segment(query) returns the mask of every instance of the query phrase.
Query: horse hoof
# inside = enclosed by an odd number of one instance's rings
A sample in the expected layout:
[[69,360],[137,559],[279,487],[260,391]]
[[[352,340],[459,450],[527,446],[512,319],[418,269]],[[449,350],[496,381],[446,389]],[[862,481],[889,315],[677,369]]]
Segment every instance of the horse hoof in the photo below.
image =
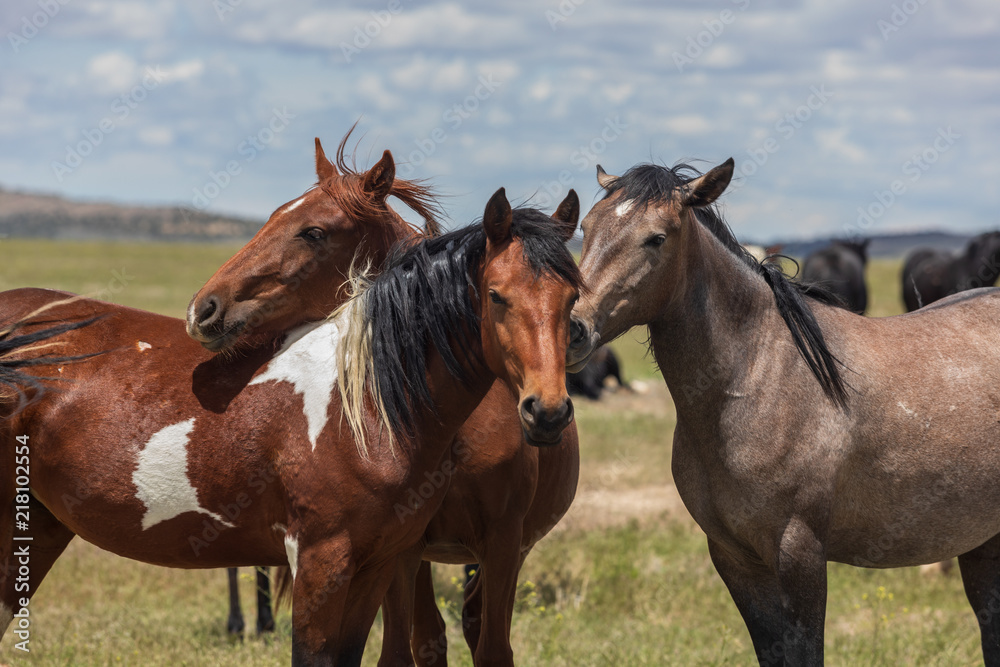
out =
[[273,618],[269,618],[261,621],[260,618],[257,623],[257,634],[260,635],[267,633],[275,632],[275,622]]
[[244,621],[241,619],[230,619],[227,624],[227,633],[232,637],[237,637],[242,640],[245,627]]

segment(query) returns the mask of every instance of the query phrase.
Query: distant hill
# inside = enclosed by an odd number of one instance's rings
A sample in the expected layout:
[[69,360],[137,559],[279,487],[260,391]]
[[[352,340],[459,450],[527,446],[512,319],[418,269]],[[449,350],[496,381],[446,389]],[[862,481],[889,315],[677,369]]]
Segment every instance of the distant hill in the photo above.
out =
[[263,225],[262,221],[225,216],[178,206],[137,206],[98,202],[83,202],[66,199],[59,196],[27,193],[0,188],[0,238],[9,237],[87,240],[98,239],[169,241],[241,241],[249,239]]
[[[869,236],[871,240],[868,250],[869,257],[902,257],[916,247],[930,247],[951,250],[958,250],[966,245],[971,236],[966,234],[957,234],[941,231],[925,231],[919,232]],[[805,241],[791,241],[784,244],[782,253],[795,257],[803,257],[814,251],[830,244],[833,238],[822,238]]]

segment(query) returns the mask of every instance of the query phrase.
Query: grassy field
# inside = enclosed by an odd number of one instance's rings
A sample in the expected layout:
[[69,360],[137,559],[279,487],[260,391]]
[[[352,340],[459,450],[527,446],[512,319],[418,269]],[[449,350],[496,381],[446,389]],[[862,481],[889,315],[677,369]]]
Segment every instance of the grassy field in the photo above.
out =
[[[645,332],[636,332],[615,343],[629,380],[645,380],[649,390],[639,394],[615,393],[600,403],[577,401],[583,461],[578,501],[559,529],[540,544],[523,570],[512,636],[516,660],[523,665],[755,665],[747,631],[707,555],[704,537],[682,507],[670,481],[670,442],[675,416],[667,394],[640,342]],[[282,610],[274,637],[233,642],[225,636],[226,578],[223,572],[169,570],[126,561],[76,539],[32,600],[32,653],[26,657],[14,651],[9,635],[0,645],[0,665],[267,665],[288,663],[290,654],[290,616]],[[968,665],[981,663],[976,622],[966,603],[958,576],[926,575],[916,570],[866,570],[830,565],[826,649],[830,665]],[[0,289],[29,285],[100,294],[115,301],[180,317],[191,295],[236,248],[220,246],[156,245],[0,241]],[[460,569],[441,566],[435,570],[442,611],[449,622],[450,665],[472,665],[460,631]],[[875,260],[869,270],[873,315],[899,313],[898,261]],[[373,629],[364,664],[376,664],[381,621]],[[251,572],[243,571],[243,601],[252,600]],[[253,609],[246,609],[248,626],[253,626]]]

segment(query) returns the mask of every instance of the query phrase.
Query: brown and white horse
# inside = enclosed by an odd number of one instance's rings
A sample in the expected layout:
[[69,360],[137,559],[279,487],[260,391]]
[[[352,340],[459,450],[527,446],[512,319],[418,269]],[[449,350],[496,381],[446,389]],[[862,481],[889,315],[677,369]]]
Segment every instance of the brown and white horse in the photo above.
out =
[[918,565],[958,556],[966,593],[979,622],[986,665],[1000,665],[1000,619],[995,605],[1000,589],[1000,306],[1000,289],[980,289],[956,295],[907,315],[869,319],[807,297],[807,287],[790,282],[775,265],[757,261],[744,251],[712,205],[732,180],[731,160],[701,175],[684,166],[637,165],[618,178],[597,170],[605,194],[582,222],[585,234],[581,270],[590,288],[576,307],[571,362],[580,364],[594,348],[641,324],[649,327],[651,349],[677,407],[672,458],[673,481],[686,506],[707,535],[710,555],[742,616],[761,664],[822,665],[828,560],[876,568]]
[[[453,449],[459,464],[449,477],[448,492],[416,552],[401,560],[398,575],[383,604],[384,634],[381,664],[446,665],[445,625],[436,605],[429,566],[420,559],[449,563],[480,563],[478,574],[468,587],[463,612],[463,629],[477,664],[513,664],[509,636],[518,571],[530,550],[566,513],[575,495],[579,468],[579,451],[575,423],[565,429],[558,447],[527,447],[513,396],[504,384],[498,381],[458,433]],[[254,320],[258,326],[274,330],[290,324],[282,313],[272,314],[256,305],[278,300],[305,322],[309,312],[308,295],[290,285],[283,286],[270,278],[283,257],[296,251],[300,230],[291,219],[273,218],[250,244],[239,252],[196,293],[189,310],[188,331],[214,349],[229,349],[215,343],[224,331],[243,331],[245,321]],[[579,201],[572,190],[554,215],[570,236],[579,217]],[[336,170],[347,174],[342,141],[335,166],[318,157],[320,183],[339,178]],[[402,521],[425,501],[417,489],[398,511]],[[244,337],[237,333],[226,338],[226,345],[241,345]],[[324,289],[333,294],[338,287],[330,282]],[[391,160],[382,166],[389,173]]]
[[[28,435],[31,448],[30,532],[32,556],[28,592],[19,592],[11,568],[17,543],[12,516],[0,516],[0,560],[6,567],[0,609],[4,628],[75,534],[120,555],[156,564],[192,568],[290,564],[294,577],[294,664],[359,664],[371,623],[396,570],[396,558],[419,542],[444,493],[438,488],[402,522],[395,508],[407,503],[411,492],[452,467],[450,446],[456,432],[499,376],[518,397],[527,437],[552,442],[570,419],[562,358],[550,356],[565,351],[569,312],[578,290],[576,267],[564,246],[561,224],[537,212],[511,210],[501,189],[490,201],[481,226],[415,245],[330,320],[298,328],[286,336],[277,355],[268,346],[248,348],[231,360],[214,357],[188,339],[177,320],[86,299],[52,308],[42,320],[25,323],[24,330],[104,314],[103,320],[59,336],[63,356],[110,350],[95,359],[40,368],[67,381],[1,424],[4,442]],[[25,288],[0,295],[0,320],[15,321],[66,294]],[[365,192],[384,201],[393,186],[374,169],[362,178]],[[318,254],[325,239],[311,221],[304,221],[300,242]],[[0,503],[10,507],[16,494],[13,474],[0,479]],[[379,326],[388,321],[408,323],[407,329]],[[426,289],[408,290],[418,276]]]

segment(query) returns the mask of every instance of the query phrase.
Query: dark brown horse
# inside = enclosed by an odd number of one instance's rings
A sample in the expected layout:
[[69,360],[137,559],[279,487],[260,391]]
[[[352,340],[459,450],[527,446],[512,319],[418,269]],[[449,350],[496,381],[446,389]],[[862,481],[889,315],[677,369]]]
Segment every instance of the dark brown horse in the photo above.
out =
[[567,388],[571,396],[577,393],[593,400],[599,400],[604,389],[607,377],[613,377],[621,388],[631,391],[631,388],[622,376],[620,362],[612,349],[608,346],[601,346],[591,354],[585,367],[575,373],[567,373]]
[[[443,620],[437,610],[429,566],[420,558],[449,563],[482,562],[483,566],[467,590],[462,626],[477,664],[512,664],[509,633],[518,573],[529,550],[564,516],[575,494],[579,464],[578,442],[574,423],[565,429],[558,447],[527,447],[513,396],[504,384],[497,382],[457,435],[452,451],[460,464],[450,475],[447,494],[419,546],[402,565],[382,607],[385,627],[381,664],[446,664],[446,645]],[[262,300],[280,300],[290,312],[309,313],[308,304],[298,304],[302,291],[267,282],[277,260],[297,248],[296,229],[289,229],[277,218],[211,278],[193,299],[189,313],[189,331],[215,349],[227,349],[214,343],[224,330],[243,329],[242,321],[254,318],[258,326],[275,330],[289,322],[272,322],[267,314],[246,305]],[[571,192],[554,215],[567,238],[573,234],[580,211],[576,194]],[[401,522],[427,501],[416,490],[407,503],[397,507]],[[241,334],[228,337],[227,345],[243,345]],[[340,171],[347,170],[340,148],[337,161]],[[333,294],[337,287],[332,283],[325,288]],[[202,319],[210,326],[210,332],[204,331]],[[529,440],[533,445],[551,444]],[[337,171],[333,164],[324,169]]]
[[868,239],[858,241],[835,240],[829,246],[815,251],[806,257],[802,266],[801,283],[817,286],[837,297],[846,308],[858,314],[864,314],[867,308],[868,292],[865,279]]
[[828,560],[868,567],[912,566],[958,556],[967,595],[979,621],[986,664],[1000,665],[1000,619],[994,602],[1000,586],[1000,387],[1000,289],[976,289],[907,315],[868,319],[809,298],[774,265],[762,264],[743,251],[712,205],[730,183],[734,164],[731,160],[701,176],[689,168],[637,165],[619,178],[597,172],[606,195],[582,221],[585,234],[581,271],[590,288],[577,306],[570,360],[580,364],[600,341],[610,341],[633,326],[648,325],[652,351],[677,406],[672,458],[674,482],[687,508],[708,536],[710,556],[744,618],[761,664],[820,665],[822,661]]
[[[425,503],[400,522],[396,508],[407,503],[411,493],[453,466],[450,446],[456,432],[499,376],[517,396],[527,438],[552,443],[569,420],[562,359],[549,357],[565,351],[570,306],[577,295],[577,272],[555,223],[542,214],[511,210],[501,189],[489,203],[481,225],[415,245],[329,321],[298,328],[282,340],[281,349],[247,348],[232,361],[212,356],[188,338],[177,320],[87,299],[56,307],[25,325],[26,334],[49,323],[103,315],[101,322],[59,336],[60,353],[70,355],[110,349],[95,359],[39,369],[67,381],[60,393],[49,392],[2,424],[4,443],[21,434],[30,436],[32,565],[28,593],[20,593],[11,570],[15,549],[13,517],[0,517],[3,621],[34,591],[74,533],[125,557],[173,567],[218,567],[290,564],[294,578],[293,663],[358,665],[371,623],[396,570],[396,559],[419,542],[445,490],[432,487]],[[16,321],[65,294],[27,288],[2,294],[0,320]],[[362,182],[362,191],[382,205],[393,187],[376,170],[343,178]],[[300,241],[317,256],[329,230],[303,219]],[[10,505],[16,493],[13,475],[0,481],[0,501]],[[417,274],[430,282],[399,300]],[[325,221],[349,219],[337,205]],[[401,320],[410,323],[408,330],[378,325]]]
[[916,250],[907,256],[902,271],[902,287],[904,304],[908,313],[952,294],[975,288],[992,286],[1000,275],[1000,230],[982,234],[971,239],[964,250],[956,255],[946,251],[924,248]]

